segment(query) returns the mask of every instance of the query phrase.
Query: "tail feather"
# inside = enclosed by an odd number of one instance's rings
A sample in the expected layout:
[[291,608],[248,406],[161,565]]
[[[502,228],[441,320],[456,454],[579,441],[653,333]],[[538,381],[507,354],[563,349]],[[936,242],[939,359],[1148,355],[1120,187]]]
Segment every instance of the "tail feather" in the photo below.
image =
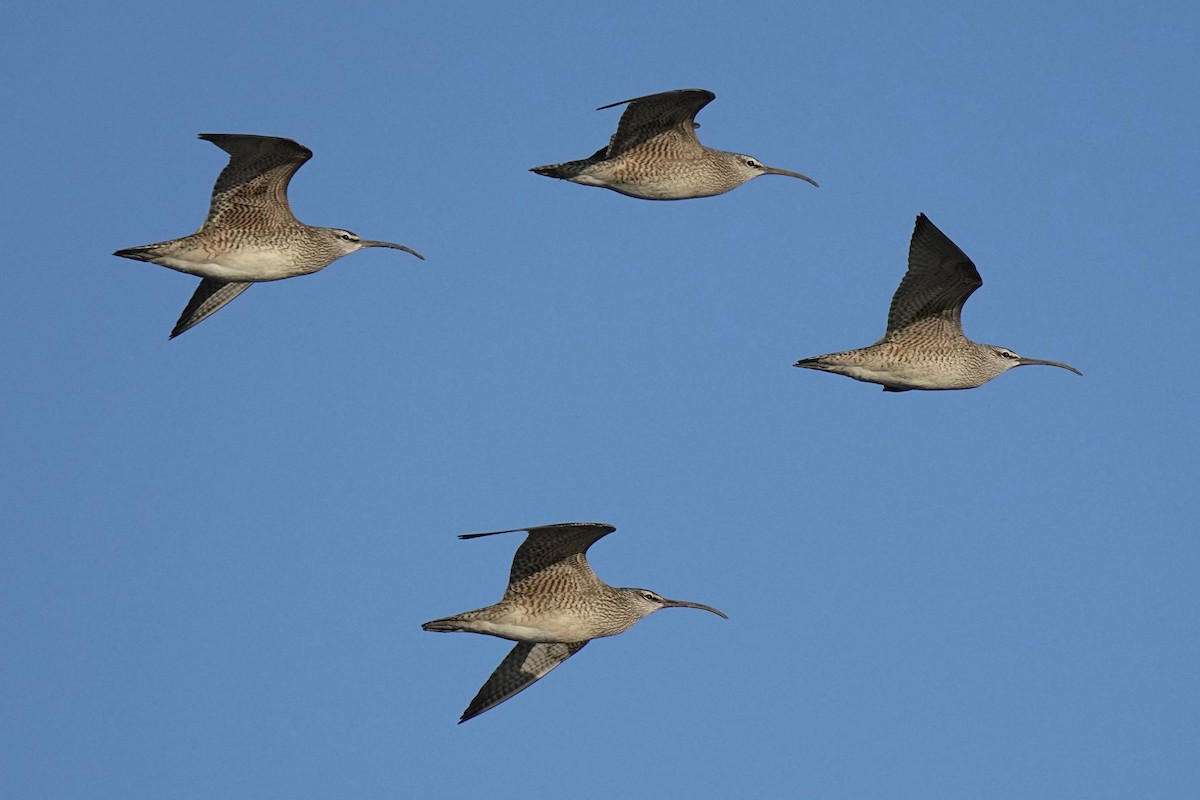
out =
[[153,260],[156,249],[154,245],[146,245],[114,251],[113,255],[116,256],[146,262]]
[[569,179],[578,175],[589,162],[583,161],[572,161],[562,163],[545,165],[531,168],[531,171],[537,174],[549,177],[563,179]]
[[421,625],[423,630],[437,632],[457,632],[465,630],[460,620],[456,617],[451,617],[443,618],[427,622]]
[[568,180],[579,175],[585,169],[600,161],[606,160],[609,147],[606,145],[591,156],[585,159],[546,165],[535,167],[530,170],[540,175]]

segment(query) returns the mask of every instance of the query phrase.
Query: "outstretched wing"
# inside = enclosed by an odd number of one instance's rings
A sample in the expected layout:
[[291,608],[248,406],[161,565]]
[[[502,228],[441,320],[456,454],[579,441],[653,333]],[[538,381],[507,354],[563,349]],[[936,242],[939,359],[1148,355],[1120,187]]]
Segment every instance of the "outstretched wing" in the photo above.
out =
[[982,280],[973,262],[924,215],[919,214],[910,245],[908,269],[892,300],[889,312],[887,330],[887,336],[919,323],[939,326],[947,333],[961,335],[961,309],[971,294],[982,285]]
[[547,674],[584,647],[587,641],[572,643],[518,643],[494,671],[462,714],[460,724],[492,708],[517,694]]
[[313,154],[309,149],[290,139],[244,134],[200,134],[199,138],[212,142],[230,154],[230,161],[220,174],[214,187],[209,215],[200,231],[224,227],[252,227],[267,228],[296,223],[287,199],[287,187],[293,175]]
[[612,158],[668,131],[673,131],[684,140],[689,140],[699,148],[699,143],[694,131],[695,127],[694,118],[701,109],[715,98],[715,93],[700,89],[682,89],[654,94],[602,106],[598,111],[628,103],[608,147],[607,157]]
[[251,286],[253,282],[227,282],[206,278],[200,283],[178,320],[169,337],[172,339],[203,321],[230,302]]
[[462,535],[458,538],[467,539],[526,530],[529,534],[514,556],[505,598],[515,594],[555,592],[572,592],[594,590],[600,582],[586,561],[585,553],[592,544],[615,529],[612,525],[601,523],[562,523],[521,529]]

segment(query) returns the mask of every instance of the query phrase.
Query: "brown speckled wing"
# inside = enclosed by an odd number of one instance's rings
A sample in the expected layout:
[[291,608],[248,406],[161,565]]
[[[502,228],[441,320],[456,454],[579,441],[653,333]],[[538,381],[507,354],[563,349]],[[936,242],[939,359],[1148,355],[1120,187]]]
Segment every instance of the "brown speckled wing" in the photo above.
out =
[[203,321],[230,302],[251,286],[253,282],[226,282],[207,278],[202,280],[177,322],[169,337],[172,339]]
[[587,641],[574,643],[518,643],[494,671],[465,710],[459,722],[464,722],[492,708],[517,694],[547,674],[584,647]]
[[917,219],[910,245],[908,270],[892,300],[888,316],[887,337],[916,325],[935,327],[944,334],[961,336],[961,308],[971,294],[982,285],[982,280],[973,262],[922,213]]
[[612,525],[600,523],[562,523],[521,529],[462,535],[458,538],[466,539],[527,530],[528,536],[514,555],[506,597],[528,593],[542,594],[549,588],[557,592],[574,592],[594,590],[601,583],[587,563],[585,553],[592,544],[615,529]]
[[309,149],[290,139],[242,134],[200,134],[199,138],[212,142],[230,155],[230,161],[220,174],[214,187],[209,215],[200,231],[224,227],[255,227],[266,228],[296,224],[287,199],[287,187],[293,175],[313,154]]
[[612,158],[668,131],[675,130],[680,140],[699,148],[699,143],[694,132],[694,118],[701,109],[715,98],[715,93],[700,89],[684,89],[650,95],[603,106],[598,111],[628,103],[609,145],[607,157]]

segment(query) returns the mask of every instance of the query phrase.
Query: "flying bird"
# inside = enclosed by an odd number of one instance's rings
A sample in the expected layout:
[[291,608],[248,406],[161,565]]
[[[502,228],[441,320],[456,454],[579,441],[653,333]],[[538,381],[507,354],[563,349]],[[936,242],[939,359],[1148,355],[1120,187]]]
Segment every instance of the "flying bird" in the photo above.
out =
[[972,342],[962,333],[961,310],[967,299],[983,282],[973,262],[923,214],[918,215],[909,250],[908,270],[891,301],[885,337],[869,347],[806,358],[793,364],[797,367],[832,372],[866,382],[881,384],[885,391],[968,389],[978,387],[1014,367],[1039,364],[1059,367],[1081,375],[1081,371],[1061,362],[1022,357],[1006,347]]
[[500,603],[422,624],[425,631],[482,633],[518,642],[484,684],[462,715],[460,723],[479,715],[519,693],[579,651],[592,639],[621,634],[642,618],[662,608],[677,607],[699,608],[727,618],[723,612],[704,604],[668,599],[645,588],[614,588],[599,580],[585,558],[589,546],[616,529],[610,524],[574,522],[459,536],[462,540],[522,531],[529,532],[513,558],[508,586]]
[[712,196],[727,192],[760,175],[786,175],[818,185],[813,179],[799,173],[766,166],[752,156],[712,149],[701,144],[697,137],[695,115],[716,96],[704,89],[683,89],[654,94],[602,106],[598,110],[628,104],[608,145],[585,159],[535,167],[532,172],[589,186],[603,187],[633,197],[654,200],[674,200]]
[[255,283],[283,279],[317,272],[343,256],[371,246],[403,250],[423,260],[424,256],[403,245],[364,239],[345,229],[309,226],[297,221],[288,204],[287,187],[293,175],[312,155],[312,151],[290,139],[246,134],[199,134],[199,138],[212,142],[230,155],[230,161],[217,178],[207,219],[197,232],[186,237],[115,251],[116,256],[154,263],[203,278],[169,337],[173,338],[208,318]]

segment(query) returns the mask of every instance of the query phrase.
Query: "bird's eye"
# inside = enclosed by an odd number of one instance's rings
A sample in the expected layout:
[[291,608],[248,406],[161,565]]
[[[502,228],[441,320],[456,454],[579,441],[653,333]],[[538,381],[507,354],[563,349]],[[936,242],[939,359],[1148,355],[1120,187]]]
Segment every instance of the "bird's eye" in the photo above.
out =
[[753,159],[749,159],[745,162],[747,166],[753,168],[757,168],[761,166]]
[[347,233],[344,233],[340,235],[340,239],[347,241],[352,241],[353,240],[353,236]]
[[643,592],[643,598],[648,600],[652,602],[657,602],[658,600],[657,596],[652,593],[648,592]]

